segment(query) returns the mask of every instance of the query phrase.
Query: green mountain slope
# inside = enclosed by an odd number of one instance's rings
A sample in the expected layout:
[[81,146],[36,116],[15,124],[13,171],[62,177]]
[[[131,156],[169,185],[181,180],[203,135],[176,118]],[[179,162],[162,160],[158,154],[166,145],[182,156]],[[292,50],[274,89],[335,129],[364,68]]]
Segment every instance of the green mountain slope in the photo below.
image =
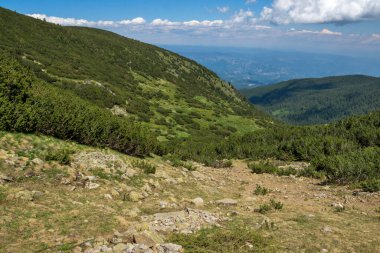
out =
[[[236,132],[245,133],[267,124],[267,118],[243,100],[237,92],[227,83],[219,79],[217,75],[197,63],[165,50],[105,31],[96,29],[73,27],[63,27],[21,15],[5,9],[0,9],[0,50],[5,52],[6,57],[14,58],[36,80],[54,87],[58,97],[61,89],[65,94],[83,102],[122,117],[132,122],[139,122],[157,135],[161,141],[197,136],[224,137]],[[51,96],[49,92],[45,96]]]
[[326,123],[353,115],[364,114],[376,110],[380,108],[380,78],[356,75],[358,76],[351,76],[331,77],[315,79],[307,79],[293,80],[273,85],[245,90],[241,91],[252,103],[261,107],[274,116],[286,122],[294,124],[315,124]]

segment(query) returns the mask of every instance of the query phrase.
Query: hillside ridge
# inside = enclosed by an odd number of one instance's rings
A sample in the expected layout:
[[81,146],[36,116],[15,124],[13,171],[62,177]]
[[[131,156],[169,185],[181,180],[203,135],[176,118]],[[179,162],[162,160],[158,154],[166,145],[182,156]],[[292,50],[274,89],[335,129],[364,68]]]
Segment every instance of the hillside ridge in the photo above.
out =
[[323,124],[338,120],[349,116],[365,114],[380,109],[380,103],[378,99],[380,95],[380,78],[361,75],[350,75],[346,76],[337,76],[321,78],[309,78],[292,80],[271,85],[242,90],[241,93],[247,97],[251,102],[277,118],[291,124]]

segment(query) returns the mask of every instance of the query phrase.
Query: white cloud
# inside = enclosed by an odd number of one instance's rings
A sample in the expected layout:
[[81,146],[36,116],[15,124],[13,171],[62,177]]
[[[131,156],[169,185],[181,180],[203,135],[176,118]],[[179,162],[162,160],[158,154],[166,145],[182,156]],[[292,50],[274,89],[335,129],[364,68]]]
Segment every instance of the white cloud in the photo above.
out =
[[180,22],[174,22],[167,19],[156,19],[151,22],[151,25],[156,26],[177,26],[181,24]]
[[227,6],[223,6],[221,7],[217,7],[217,11],[220,13],[224,14],[228,12],[229,12],[230,8]]
[[380,34],[374,34],[376,33],[372,34],[369,38],[364,39],[362,42],[364,44],[376,43],[380,43]]
[[247,4],[251,4],[256,3],[256,0],[246,0],[245,3]]
[[138,18],[135,18],[131,20],[124,20],[117,22],[117,24],[122,25],[141,25],[146,23],[146,20],[140,17],[136,17]]
[[241,10],[233,16],[230,21],[231,23],[238,24],[236,23],[250,22],[254,21],[254,13],[252,11],[248,10],[239,9]]
[[352,22],[367,19],[380,18],[380,0],[275,0],[271,8],[266,7],[262,10],[261,15],[262,19],[279,24],[300,23],[316,23],[339,22]]
[[131,20],[111,21],[89,21],[84,19],[66,18],[57,17],[44,15],[45,14],[30,14],[28,16],[42,20],[46,20],[48,22],[65,26],[78,26],[99,27],[115,27],[135,25],[142,25],[146,23],[145,19],[141,18],[143,17],[138,17]]
[[294,28],[293,28],[288,32],[291,34],[310,34],[323,35],[327,35],[340,36],[343,34],[339,32],[335,32],[327,29],[326,28],[320,31],[304,30],[298,30]]
[[223,24],[223,21],[221,20],[216,20],[212,21],[206,20],[202,21],[194,20],[190,20],[192,21],[187,21],[183,22],[183,25],[188,26],[219,26]]
[[334,32],[327,29],[323,29],[320,33],[320,34],[329,35],[341,36],[343,34],[339,32]]

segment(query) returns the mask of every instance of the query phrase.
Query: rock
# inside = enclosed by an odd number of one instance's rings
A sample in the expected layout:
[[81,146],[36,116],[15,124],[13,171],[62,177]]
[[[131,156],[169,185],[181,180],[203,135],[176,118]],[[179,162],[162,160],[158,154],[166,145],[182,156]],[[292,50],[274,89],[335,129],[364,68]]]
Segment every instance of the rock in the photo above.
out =
[[160,201],[159,204],[160,208],[163,209],[167,207],[168,205],[168,203],[164,201]]
[[255,197],[246,197],[244,200],[247,202],[254,202],[258,199]]
[[117,191],[113,189],[112,188],[110,195],[111,193],[111,196],[115,198],[120,196],[120,193]]
[[100,187],[100,185],[96,183],[90,182],[91,181],[87,182],[86,181],[85,188],[90,189],[95,189],[99,187]]
[[148,227],[152,230],[159,232],[169,232],[192,233],[197,231],[206,225],[218,225],[217,222],[221,220],[217,215],[202,210],[194,209],[187,208],[186,210],[182,211],[163,213],[157,213],[153,215],[149,216],[145,216],[141,217],[142,221],[148,222]]
[[33,163],[36,165],[40,165],[44,163],[41,159],[37,158],[36,158],[32,160],[32,164]]
[[321,230],[322,230],[322,232],[326,233],[330,233],[334,231],[328,226],[324,226]]
[[204,204],[204,200],[202,198],[198,197],[196,198],[192,200],[191,199],[191,203],[197,207],[202,207]]
[[137,202],[144,198],[141,193],[135,191],[131,191],[128,195],[129,200],[133,202]]
[[81,253],[82,252],[82,248],[78,246],[76,247],[72,250],[72,253]]
[[126,179],[134,176],[138,173],[137,172],[136,170],[131,168],[127,168],[125,172],[122,176],[123,179]]
[[157,234],[151,231],[146,230],[144,231],[133,235],[133,237],[134,243],[138,244],[142,244],[148,246],[148,247],[152,247],[156,245],[156,244],[160,244],[164,242],[162,238]]
[[3,174],[0,174],[0,184],[8,182],[12,182],[13,180],[14,179]]
[[123,211],[127,217],[134,218],[138,216],[139,216],[139,215],[141,212],[141,210],[136,207],[135,208],[129,209],[127,209]]
[[149,184],[146,184],[140,189],[148,193],[151,193],[152,191],[151,186],[150,188]]
[[193,177],[196,177],[194,178],[201,180],[205,180],[209,178],[205,175],[197,171],[192,171],[191,173]]
[[113,200],[113,199],[112,195],[109,194],[105,194],[104,197],[109,200]]
[[157,247],[157,252],[160,253],[179,253],[183,252],[183,248],[182,246],[170,243],[165,243],[167,244],[162,244]]
[[63,177],[60,182],[61,184],[66,185],[70,185],[72,183],[71,179],[67,177]]
[[127,250],[127,245],[123,243],[118,243],[117,245],[113,247],[113,252],[116,253],[122,253],[126,248]]
[[170,177],[171,178],[166,178],[165,181],[166,182],[169,184],[177,184],[178,183],[176,179],[175,181],[175,179]]
[[256,223],[255,229],[260,229],[264,228],[270,230],[274,229],[275,227],[274,223],[267,217],[264,216],[260,222]]
[[42,192],[36,191],[23,190],[21,191],[20,191],[15,194],[15,198],[30,201],[32,201],[39,197],[40,197],[44,194]]
[[331,206],[337,209],[342,210],[344,209],[344,205],[341,203],[332,203]]
[[237,200],[231,199],[226,198],[226,199],[217,200],[215,203],[219,205],[230,206],[236,206],[238,202]]

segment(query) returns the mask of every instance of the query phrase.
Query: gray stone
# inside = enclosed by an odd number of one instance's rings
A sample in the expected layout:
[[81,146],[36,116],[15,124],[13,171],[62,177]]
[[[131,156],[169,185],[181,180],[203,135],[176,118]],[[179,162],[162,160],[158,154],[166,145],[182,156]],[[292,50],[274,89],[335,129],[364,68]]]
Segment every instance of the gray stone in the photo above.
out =
[[127,245],[123,243],[119,243],[113,247],[113,252],[116,253],[122,253],[126,248],[127,250]]
[[32,160],[32,164],[33,163],[36,165],[40,165],[44,163],[41,159],[37,158],[35,158]]
[[202,198],[198,197],[194,199],[190,202],[197,207],[202,207],[204,204],[204,200]]
[[225,199],[217,200],[215,203],[219,205],[230,206],[236,206],[238,203],[238,201],[233,199],[229,199],[227,198]]
[[100,187],[100,185],[96,183],[90,182],[86,182],[85,187],[85,188],[90,189],[90,190],[95,189],[99,187]]
[[137,202],[144,198],[142,194],[138,192],[134,191],[131,191],[128,196],[129,200],[133,202]]
[[35,191],[23,190],[21,191],[20,191],[15,194],[15,198],[30,201],[32,201],[42,196],[43,194],[43,193],[39,191]]
[[170,243],[165,243],[167,244],[162,244],[157,247],[157,249],[158,253],[179,253],[183,252],[183,248],[182,246]]
[[156,245],[157,244],[163,243],[163,239],[157,234],[151,231],[146,230],[144,231],[133,235],[133,239],[134,243],[139,244],[145,245],[149,247],[152,247]]

